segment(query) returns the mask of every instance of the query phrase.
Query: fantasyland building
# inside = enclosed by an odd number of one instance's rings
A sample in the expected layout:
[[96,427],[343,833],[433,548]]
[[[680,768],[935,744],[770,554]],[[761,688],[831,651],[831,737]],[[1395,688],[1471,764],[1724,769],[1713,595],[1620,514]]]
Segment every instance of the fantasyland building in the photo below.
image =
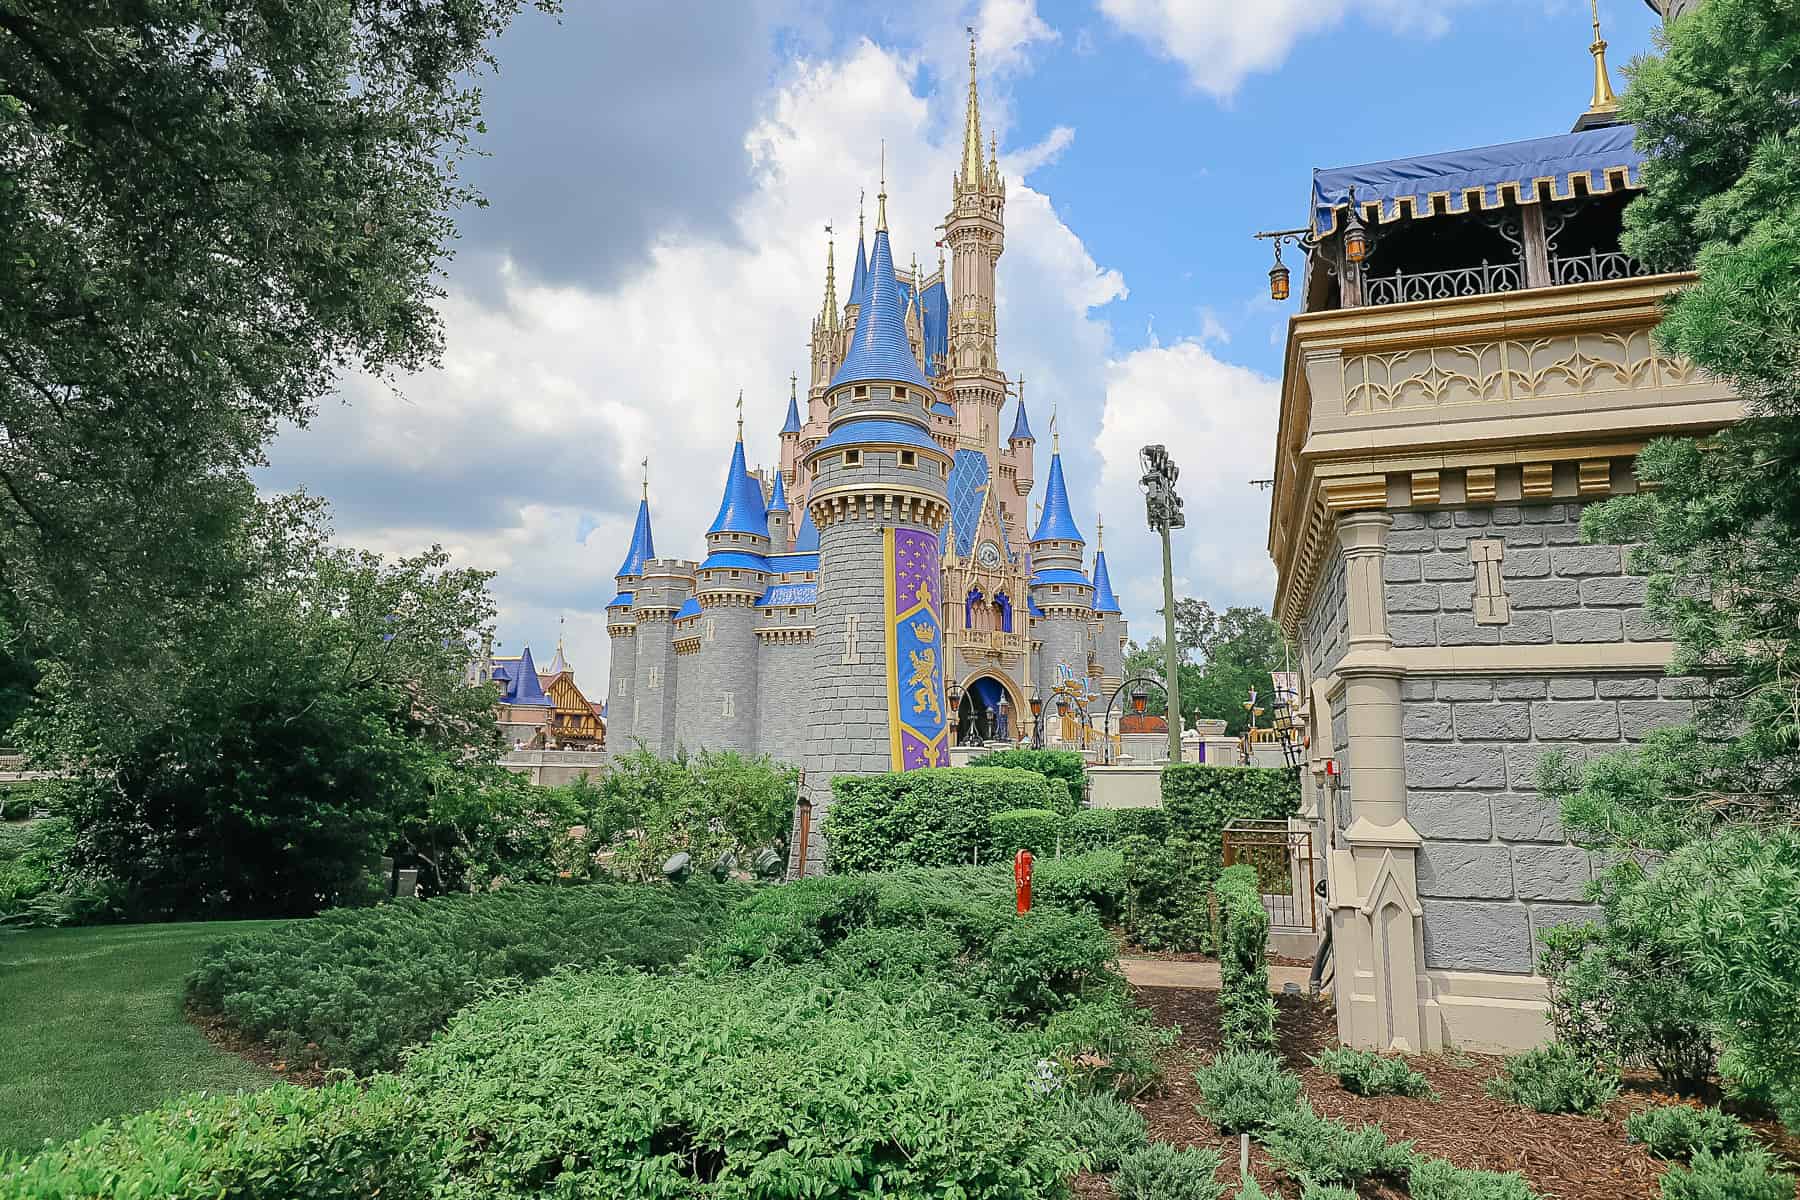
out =
[[984,160],[973,44],[962,153],[953,184],[936,271],[897,267],[881,188],[872,243],[860,227],[845,301],[840,307],[834,247],[827,247],[823,303],[811,329],[810,385],[803,400],[793,388],[773,473],[747,467],[741,421],[702,558],[657,557],[647,488],[607,612],[611,654],[607,736],[610,746],[766,753],[804,768],[801,811],[811,816],[792,843],[796,872],[821,871],[825,846],[816,822],[829,805],[831,777],[946,764],[956,735],[1016,739],[1028,733],[1030,696],[1071,682],[1096,695],[1119,685],[1126,631],[1097,538],[1091,565],[1054,440],[1036,527],[1026,526],[1037,450],[1020,386],[1000,369],[995,270],[1003,249],[1005,193],[991,140]]

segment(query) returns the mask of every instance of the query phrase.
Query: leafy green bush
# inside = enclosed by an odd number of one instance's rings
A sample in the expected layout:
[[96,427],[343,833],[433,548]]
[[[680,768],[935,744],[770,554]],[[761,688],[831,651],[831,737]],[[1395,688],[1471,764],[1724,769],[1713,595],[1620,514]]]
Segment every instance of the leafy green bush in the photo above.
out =
[[1112,1090],[1130,1098],[1156,1087],[1164,1078],[1160,1057],[1173,1043],[1178,1031],[1158,1024],[1121,989],[1113,988],[1088,997],[1073,1006],[1052,1013],[1044,1026],[1043,1039],[1047,1054],[1057,1062],[1060,1076],[1084,1090]]
[[841,775],[832,780],[833,800],[822,825],[828,846],[828,868],[834,872],[881,871],[911,866],[938,867],[968,864],[991,855],[989,816],[999,811],[1050,808],[1053,801],[1046,777],[1034,771],[990,767],[931,768],[873,776]]
[[1649,1108],[1632,1113],[1625,1122],[1625,1130],[1630,1140],[1644,1145],[1651,1154],[1664,1159],[1687,1161],[1700,1149],[1719,1154],[1745,1149],[1753,1144],[1752,1133],[1744,1124],[1715,1106],[1701,1108],[1673,1105]]
[[1353,1128],[1341,1120],[1319,1116],[1308,1103],[1300,1102],[1274,1115],[1265,1126],[1259,1139],[1270,1156],[1298,1177],[1321,1184],[1339,1184],[1352,1187],[1366,1179],[1404,1180],[1415,1157],[1411,1141],[1391,1144],[1377,1124]]
[[1335,1184],[1321,1184],[1309,1179],[1302,1180],[1301,1200],[1361,1200],[1354,1189]]
[[1119,838],[1117,813],[1122,810],[1110,809],[1079,808],[1065,821],[1063,843],[1065,852],[1078,853],[1112,847]]
[[1119,841],[1134,836],[1142,836],[1158,842],[1169,835],[1169,823],[1167,813],[1160,807],[1113,809],[1113,820]]
[[1029,850],[1037,859],[1048,859],[1057,852],[1060,846],[1063,818],[1050,809],[1021,809],[996,812],[989,816],[990,833],[988,855],[991,861],[1010,861],[1019,849]]
[[817,961],[852,932],[869,924],[879,898],[875,886],[866,879],[811,878],[760,890],[731,917],[719,937],[706,951],[714,966],[739,967],[770,961],[793,964]]
[[1112,1180],[1113,1190],[1120,1200],[1217,1200],[1224,1195],[1225,1185],[1215,1178],[1222,1161],[1217,1151],[1196,1149],[1178,1149],[1166,1143],[1154,1143],[1125,1156]]
[[1225,824],[1234,819],[1283,819],[1298,811],[1299,790],[1297,769],[1215,767],[1192,764],[1171,764],[1163,769],[1161,788],[1168,836],[1159,839],[1139,833],[1124,839],[1132,937],[1149,948],[1212,949],[1212,933],[1206,916],[1212,891],[1221,868]]
[[1247,1052],[1225,1051],[1194,1072],[1201,1099],[1198,1110],[1225,1133],[1257,1133],[1299,1102],[1302,1080],[1286,1069],[1276,1056],[1265,1051]]
[[797,772],[765,755],[749,759],[732,751],[704,751],[663,759],[643,750],[620,752],[610,755],[587,821],[583,846],[610,874],[650,882],[660,877],[662,864],[674,853],[687,852],[698,866],[707,867],[728,852],[745,861],[758,850],[785,842],[796,796]]
[[1040,862],[1034,866],[1033,879],[1034,904],[1069,911],[1090,911],[1111,924],[1123,916],[1125,895],[1123,854],[1119,851],[1103,849]]
[[1538,1200],[1519,1173],[1503,1173],[1459,1168],[1441,1159],[1418,1157],[1410,1168],[1409,1187],[1412,1200]]
[[1216,885],[1221,927],[1219,954],[1221,973],[1220,1011],[1222,1040],[1227,1049],[1240,1050],[1272,1049],[1276,1046],[1276,1007],[1269,991],[1267,956],[1269,922],[1254,867],[1238,864],[1223,870]]
[[974,1200],[1054,1194],[1081,1162],[1055,1109],[1034,1088],[1038,1040],[990,1021],[944,1020],[928,995],[945,985],[928,983],[893,991],[848,987],[826,971],[802,968],[706,976],[590,972],[553,976],[527,992],[474,1005],[408,1063],[404,1078],[423,1101],[420,1130],[442,1146],[443,1198],[601,1196],[623,1200],[702,1195],[874,1195],[935,1200],[953,1191]]
[[1618,1095],[1619,1081],[1616,1073],[1602,1069],[1561,1043],[1552,1043],[1507,1059],[1501,1074],[1485,1086],[1489,1094],[1546,1114],[1572,1113],[1583,1114],[1593,1113]]
[[186,1095],[153,1110],[97,1125],[79,1137],[26,1159],[0,1156],[0,1200],[45,1200],[50,1197],[119,1200],[153,1197],[211,1197],[232,1200],[416,1200],[426,1197],[428,1174],[439,1148],[415,1129],[420,1106],[406,1088],[393,1078],[380,1078],[366,1089],[349,1081],[315,1089],[282,1084],[260,1091],[227,1096]]
[[276,1047],[293,1063],[319,1060],[360,1072],[395,1066],[406,1048],[432,1035],[457,1010],[499,981],[537,979],[559,966],[614,963],[647,969],[677,964],[716,932],[749,889],[694,881],[678,889],[654,885],[597,884],[578,886],[525,885],[476,896],[453,896],[367,908],[331,910],[316,918],[221,942],[202,955],[187,984],[188,1001],[198,1011],[220,1015],[239,1031]]
[[970,765],[974,767],[1006,768],[1027,770],[1066,784],[1068,791],[1065,801],[1069,806],[1055,809],[1066,816],[1077,806],[1085,803],[1088,797],[1085,761],[1080,752],[1056,750],[1009,749],[991,752],[973,759]]
[[1337,1047],[1312,1057],[1310,1061],[1316,1068],[1337,1076],[1342,1087],[1358,1095],[1369,1096],[1392,1094],[1413,1097],[1430,1097],[1432,1090],[1425,1076],[1414,1070],[1402,1058],[1379,1055],[1371,1051]]
[[1003,926],[987,950],[985,993],[997,1012],[1012,1017],[1040,1018],[1095,991],[1117,985],[1116,944],[1093,915],[1037,910]]
[[844,937],[825,956],[825,960],[834,970],[846,973],[853,978],[901,978],[936,976],[952,968],[963,949],[960,939],[946,927],[934,923],[922,927],[858,929]]
[[1762,1149],[1742,1150],[1719,1155],[1702,1148],[1695,1153],[1689,1166],[1673,1166],[1661,1177],[1662,1200],[1791,1200],[1795,1193],[1793,1178],[1777,1172],[1777,1160]]
[[1069,1095],[1062,1103],[1062,1117],[1074,1144],[1085,1154],[1089,1171],[1109,1171],[1117,1167],[1124,1156],[1148,1144],[1147,1122],[1137,1110],[1114,1095],[1105,1092]]

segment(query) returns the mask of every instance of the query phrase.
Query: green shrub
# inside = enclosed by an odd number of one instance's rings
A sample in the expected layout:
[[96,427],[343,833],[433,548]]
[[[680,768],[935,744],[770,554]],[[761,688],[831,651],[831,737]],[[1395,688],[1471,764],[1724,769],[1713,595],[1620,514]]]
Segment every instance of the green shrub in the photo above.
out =
[[1624,1127],[1630,1140],[1644,1145],[1652,1155],[1665,1159],[1687,1161],[1700,1149],[1720,1154],[1747,1148],[1753,1144],[1752,1133],[1744,1124],[1715,1106],[1702,1108],[1675,1105],[1649,1108],[1630,1114]]
[[1129,808],[1114,810],[1113,821],[1119,841],[1134,836],[1143,836],[1159,842],[1169,836],[1169,824],[1167,815],[1161,807],[1148,808]]
[[1223,870],[1216,886],[1221,924],[1219,955],[1221,974],[1220,1008],[1222,1041],[1227,1049],[1242,1050],[1273,1049],[1276,1044],[1276,1007],[1268,989],[1267,950],[1270,923],[1262,900],[1256,872],[1251,866],[1239,864]]
[[1089,911],[1109,923],[1117,922],[1125,912],[1124,855],[1116,850],[1103,849],[1040,862],[1034,866],[1033,879],[1034,904],[1069,911]]
[[1166,1143],[1154,1143],[1125,1156],[1112,1180],[1113,1189],[1119,1200],[1220,1200],[1226,1186],[1215,1179],[1222,1161],[1217,1151],[1196,1149],[1178,1149]]
[[823,824],[828,847],[828,868],[834,872],[879,871],[911,866],[940,867],[969,864],[991,856],[989,816],[998,811],[1050,808],[1053,802],[1046,778],[1037,772],[1002,768],[930,768],[875,776],[839,776],[832,780],[833,800]]
[[1065,802],[1068,806],[1055,809],[1066,816],[1078,805],[1084,804],[1088,798],[1085,760],[1080,752],[1056,750],[1009,749],[996,751],[975,758],[970,765],[974,767],[1006,768],[1027,770],[1064,783],[1068,790]]
[[1409,1187],[1412,1200],[1539,1200],[1520,1174],[1511,1172],[1494,1172],[1459,1168],[1441,1159],[1421,1157],[1415,1159],[1410,1172]]
[[1274,1115],[1265,1126],[1259,1140],[1271,1157],[1297,1176],[1321,1184],[1339,1184],[1352,1187],[1366,1179],[1405,1179],[1414,1159],[1412,1142],[1391,1144],[1377,1124],[1353,1128],[1341,1120],[1319,1116],[1308,1103],[1300,1102]]
[[1070,815],[1064,825],[1063,843],[1065,852],[1078,853],[1112,847],[1119,838],[1116,814],[1122,810],[1108,809],[1080,808]]
[[1062,1115],[1072,1141],[1086,1156],[1088,1170],[1112,1171],[1125,1155],[1148,1144],[1148,1132],[1146,1120],[1137,1110],[1114,1095],[1106,1093],[1071,1094],[1063,1100]]
[[1048,809],[1019,809],[990,813],[988,855],[991,861],[1011,861],[1019,849],[1029,850],[1037,859],[1047,860],[1059,851],[1063,819],[1057,813]]
[[960,938],[942,925],[931,924],[923,927],[858,929],[848,934],[827,953],[825,960],[835,971],[846,973],[853,978],[903,978],[939,975],[953,967],[962,949]]
[[411,1200],[426,1197],[428,1176],[439,1147],[415,1129],[420,1105],[395,1078],[379,1078],[367,1089],[349,1081],[315,1089],[279,1084],[262,1091],[227,1096],[186,1095],[153,1110],[94,1126],[80,1137],[28,1158],[0,1158],[0,1199],[45,1200],[52,1197],[88,1200],[144,1200],[151,1197],[210,1197],[223,1200]]
[[1662,1200],[1791,1200],[1795,1193],[1792,1177],[1776,1172],[1777,1161],[1762,1149],[1743,1150],[1717,1155],[1703,1149],[1696,1152],[1689,1166],[1673,1166],[1660,1179]]
[[1032,912],[1003,927],[987,949],[985,993],[998,1014],[1026,1018],[1043,1017],[1095,991],[1117,985],[1116,944],[1096,918],[1086,914],[1060,913],[1046,910]]
[[554,976],[526,992],[474,1005],[408,1063],[404,1078],[423,1102],[420,1129],[443,1144],[441,1198],[590,1196],[621,1200],[704,1195],[873,1195],[936,1200],[952,1192],[976,1200],[1056,1194],[1081,1162],[1054,1107],[1034,1087],[1038,1039],[987,1021],[943,1020],[927,994],[944,986],[928,982],[894,993],[844,986],[828,972],[806,968],[759,970],[722,976],[590,972]]
[[1126,1096],[1136,1096],[1157,1086],[1164,1076],[1160,1058],[1174,1042],[1178,1030],[1156,1024],[1146,1010],[1135,1004],[1123,989],[1112,988],[1053,1013],[1044,1025],[1043,1040],[1047,1055],[1057,1061],[1060,1075],[1084,1090],[1110,1089]]
[[1591,1114],[1618,1095],[1618,1074],[1601,1069],[1562,1043],[1552,1043],[1507,1059],[1500,1076],[1488,1082],[1486,1091],[1491,1095],[1548,1114],[1570,1113]]
[[1337,1076],[1341,1086],[1356,1095],[1369,1096],[1392,1094],[1413,1097],[1430,1097],[1432,1090],[1425,1076],[1414,1070],[1402,1058],[1384,1056],[1366,1050],[1338,1047],[1312,1057],[1310,1061],[1318,1069]]
[[1171,764],[1163,769],[1161,787],[1167,834],[1162,839],[1138,833],[1125,838],[1126,874],[1133,937],[1146,947],[1211,950],[1213,941],[1207,915],[1212,890],[1220,872],[1225,824],[1234,819],[1283,819],[1296,813],[1300,801],[1297,769],[1215,767],[1192,764]]
[[1200,1112],[1226,1133],[1257,1133],[1283,1113],[1289,1111],[1300,1101],[1301,1081],[1298,1076],[1287,1070],[1276,1056],[1265,1051],[1249,1052],[1226,1051],[1216,1055],[1210,1063],[1196,1069],[1195,1078],[1201,1097]]
[[811,878],[760,890],[730,917],[728,924],[706,953],[713,966],[740,967],[767,961],[794,964],[817,961],[847,936],[870,923],[878,901],[876,886],[864,879]]
[[1301,1200],[1361,1200],[1354,1189],[1335,1184],[1323,1184],[1307,1179],[1302,1180]]
[[492,893],[329,911],[316,918],[221,942],[204,953],[187,982],[188,1001],[200,1012],[219,1015],[243,1034],[270,1044],[295,1064],[320,1060],[359,1072],[395,1066],[406,1048],[432,1035],[455,1012],[498,981],[539,979],[560,965],[618,964],[643,968],[667,967],[682,960],[716,932],[749,889],[694,880],[680,889],[657,885],[597,884],[578,886],[524,885]]

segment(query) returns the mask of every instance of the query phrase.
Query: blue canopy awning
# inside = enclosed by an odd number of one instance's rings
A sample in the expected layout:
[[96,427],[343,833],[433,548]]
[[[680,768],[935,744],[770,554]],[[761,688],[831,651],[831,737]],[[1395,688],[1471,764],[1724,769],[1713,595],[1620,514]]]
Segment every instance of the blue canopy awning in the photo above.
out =
[[1619,125],[1506,144],[1313,172],[1313,230],[1319,237],[1335,233],[1352,187],[1363,215],[1383,222],[1469,211],[1472,199],[1475,209],[1497,208],[1509,202],[1536,203],[1540,184],[1547,185],[1552,199],[1574,198],[1576,177],[1582,178],[1588,195],[1641,187],[1642,154],[1633,146],[1635,127]]

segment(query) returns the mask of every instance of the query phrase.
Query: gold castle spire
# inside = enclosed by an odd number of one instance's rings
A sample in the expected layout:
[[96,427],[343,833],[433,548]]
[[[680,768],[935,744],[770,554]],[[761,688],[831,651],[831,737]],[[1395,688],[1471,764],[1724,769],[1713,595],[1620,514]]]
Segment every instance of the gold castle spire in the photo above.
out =
[[880,157],[880,175],[878,196],[877,233],[887,230],[886,200],[887,196],[885,188],[885,137],[881,140]]
[[1591,0],[1593,40],[1589,48],[1594,60],[1594,78],[1593,95],[1588,111],[1588,115],[1610,115],[1619,111],[1617,97],[1611,84],[1606,59],[1608,44],[1602,36],[1597,0]]
[[835,253],[832,224],[826,224],[825,229],[828,235],[828,250],[823,310],[821,316],[821,324],[826,330],[836,331],[838,319],[838,309],[835,291]]
[[982,171],[979,104],[977,84],[976,41],[974,28],[970,26],[966,28],[969,36],[969,78],[966,108],[962,171],[962,183],[965,188],[978,188],[982,178]]

